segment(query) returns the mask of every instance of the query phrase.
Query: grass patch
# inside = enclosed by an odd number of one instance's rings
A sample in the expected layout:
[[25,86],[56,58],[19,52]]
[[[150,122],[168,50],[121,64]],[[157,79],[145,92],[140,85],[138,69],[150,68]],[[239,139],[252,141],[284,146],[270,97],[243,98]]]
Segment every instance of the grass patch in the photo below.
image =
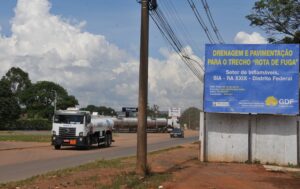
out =
[[83,171],[100,168],[121,168],[124,166],[121,161],[121,159],[114,159],[112,160],[100,160],[83,165],[77,166],[78,167],[69,168],[61,170],[53,171],[42,175],[34,176],[30,178],[23,180],[14,182],[4,183],[0,184],[0,188],[15,188],[19,186],[29,185],[34,183],[35,181],[43,179],[56,178],[65,177],[77,172]]
[[15,134],[15,132],[13,131],[0,131],[0,135],[8,135]]
[[152,155],[159,154],[165,152],[166,152],[177,149],[183,148],[183,146],[177,146],[169,148],[156,151],[148,153],[148,154]]
[[153,173],[143,178],[141,178],[133,172],[128,172],[130,173],[124,173],[118,176],[113,180],[111,185],[102,186],[98,189],[111,189],[128,188],[139,189],[156,188],[162,183],[170,179],[171,178],[171,174],[169,173]]
[[5,134],[2,135],[0,132],[0,141],[14,141],[31,142],[50,142],[51,140],[51,136],[49,135],[28,135],[18,134],[14,134],[12,133],[11,135]]
[[288,162],[288,167],[291,168],[300,168],[300,166],[295,164],[289,163]]
[[53,176],[60,177],[72,174],[73,173],[83,171],[100,168],[122,168],[123,166],[121,159],[114,159],[112,160],[100,160],[86,164],[71,168],[69,168],[52,172],[49,173],[45,175],[45,177],[49,177]]
[[51,136],[50,131],[48,135],[48,133],[38,133],[27,131],[29,132],[21,131],[0,131],[0,141],[12,141],[29,142],[50,142],[51,140]]
[[294,178],[299,179],[300,179],[300,172],[296,172],[292,174]]
[[[14,182],[4,183],[0,184],[0,189],[14,189],[21,186],[29,188],[40,180],[57,179],[61,179],[68,178],[69,176],[80,172],[89,171],[93,172],[93,170],[97,171],[97,169],[102,168],[108,168],[114,169],[121,170],[121,174],[112,177],[111,183],[108,184],[98,183],[97,180],[99,181],[99,175],[91,175],[88,177],[83,177],[82,179],[73,181],[73,184],[80,186],[85,185],[87,181],[96,188],[101,189],[128,188],[141,189],[152,188],[156,188],[162,183],[170,179],[171,177],[171,173],[151,173],[151,167],[148,167],[149,173],[146,177],[142,178],[133,171],[136,165],[134,161],[135,156],[131,157],[127,157],[110,160],[100,160],[96,161],[86,164],[71,168],[64,169],[50,172],[45,174],[34,176],[30,178],[23,180]],[[161,153],[166,152],[177,149],[183,148],[183,146],[178,146],[170,148],[161,150],[150,153],[150,155],[155,155]],[[127,168],[127,171],[124,169]]]

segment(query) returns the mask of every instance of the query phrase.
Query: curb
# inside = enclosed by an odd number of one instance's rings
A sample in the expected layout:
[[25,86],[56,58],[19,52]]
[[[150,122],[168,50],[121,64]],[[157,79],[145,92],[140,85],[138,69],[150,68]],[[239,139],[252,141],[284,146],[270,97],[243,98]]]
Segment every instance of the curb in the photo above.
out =
[[295,168],[285,167],[277,166],[267,165],[263,165],[263,167],[267,170],[265,171],[270,171],[281,172],[279,171],[286,172],[300,172],[300,168]]

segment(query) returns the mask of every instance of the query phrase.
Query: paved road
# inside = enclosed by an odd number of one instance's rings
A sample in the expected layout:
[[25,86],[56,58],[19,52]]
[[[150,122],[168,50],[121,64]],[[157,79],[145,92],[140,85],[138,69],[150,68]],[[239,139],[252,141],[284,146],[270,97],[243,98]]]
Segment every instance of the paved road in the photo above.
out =
[[[75,166],[99,159],[111,159],[121,157],[132,156],[136,154],[136,134],[120,134],[115,139],[116,141],[111,148],[101,148],[99,149],[96,147],[90,150],[77,150],[73,148],[64,148],[61,150],[53,150],[52,146],[39,147],[31,149],[0,151],[0,183],[24,179],[36,175],[56,170]],[[152,134],[148,135],[148,152],[158,150],[196,141],[198,140],[197,133],[193,132],[184,138],[169,138],[167,134]]]

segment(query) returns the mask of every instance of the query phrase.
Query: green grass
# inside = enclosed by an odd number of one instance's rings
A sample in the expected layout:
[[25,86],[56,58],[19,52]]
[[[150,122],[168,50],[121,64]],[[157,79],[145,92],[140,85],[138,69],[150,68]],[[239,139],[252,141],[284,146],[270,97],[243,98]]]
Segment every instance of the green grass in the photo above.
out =
[[12,141],[29,142],[50,142],[51,140],[51,135],[49,131],[49,134],[45,133],[32,133],[29,131],[30,132],[14,131],[0,131],[0,141]]
[[7,135],[9,134],[4,134],[0,133],[0,141],[11,141],[34,142],[50,142],[51,140],[51,136],[49,135],[35,135],[15,134]]
[[300,168],[300,166],[295,164],[289,163],[288,162],[288,167],[291,168]]
[[294,178],[299,179],[300,179],[300,172],[296,172],[292,174]]
[[[36,176],[23,180],[19,181],[0,184],[0,189],[14,189],[20,186],[31,186],[39,180],[42,180],[54,178],[64,178],[76,173],[84,171],[92,171],[99,168],[106,168],[117,169],[121,170],[125,168],[133,168],[130,170],[134,170],[135,163],[130,161],[133,157],[127,157],[123,158],[109,160],[100,160],[96,161],[86,164],[71,168],[54,171],[44,174]],[[154,173],[150,172],[146,177],[142,178],[133,171],[129,172],[122,171],[118,176],[114,177],[111,184],[107,185],[98,185],[98,183],[92,181],[99,180],[97,175],[92,175],[87,178],[82,178],[82,180],[76,180],[72,183],[79,186],[85,184],[88,179],[92,185],[99,189],[116,189],[124,187],[137,189],[156,188],[162,183],[170,179],[171,177],[171,173]],[[165,152],[169,151],[173,149],[182,148],[181,146],[177,146],[172,148],[151,153],[152,154],[156,154]]]
[[[77,172],[100,168],[121,168],[124,166],[121,161],[121,159],[114,159],[112,160],[100,160],[83,165],[81,165],[76,167],[59,170],[50,172],[42,175],[34,176],[30,178],[24,180],[0,184],[0,188],[15,188],[19,186],[29,185],[34,183],[35,181],[43,179],[47,179],[55,177],[57,178],[61,177],[65,177],[72,174]],[[77,181],[80,182],[75,184],[81,185],[80,181]]]
[[159,150],[152,152],[148,153],[151,155],[159,154],[165,152],[166,152],[177,149],[183,148],[183,146],[174,146],[176,147],[172,147],[165,149]]

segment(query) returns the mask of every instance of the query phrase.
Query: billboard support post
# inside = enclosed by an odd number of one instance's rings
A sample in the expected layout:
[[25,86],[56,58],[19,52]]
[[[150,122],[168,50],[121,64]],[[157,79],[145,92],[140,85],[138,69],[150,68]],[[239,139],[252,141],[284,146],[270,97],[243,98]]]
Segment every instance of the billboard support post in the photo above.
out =
[[251,119],[252,117],[250,113],[248,116],[248,163],[252,163],[252,128]]
[[296,133],[297,139],[297,165],[300,166],[300,131],[299,120],[297,120],[297,135]]

